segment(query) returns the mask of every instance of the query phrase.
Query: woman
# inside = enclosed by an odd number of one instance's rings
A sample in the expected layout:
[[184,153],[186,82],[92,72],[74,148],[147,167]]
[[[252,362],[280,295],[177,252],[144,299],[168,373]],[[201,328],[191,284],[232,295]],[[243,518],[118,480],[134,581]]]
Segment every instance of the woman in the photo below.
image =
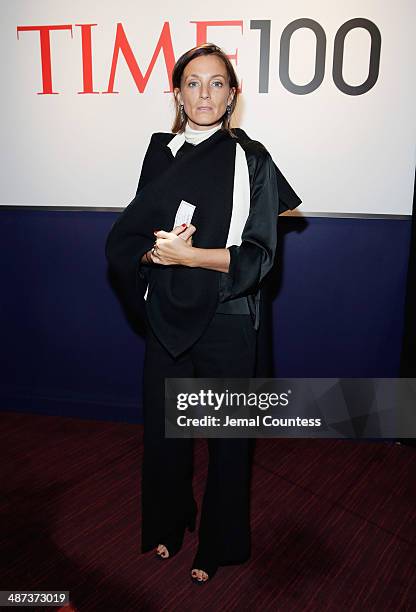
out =
[[[161,559],[172,558],[181,548],[185,529],[194,530],[197,508],[192,489],[192,439],[164,438],[164,378],[215,377],[243,378],[255,376],[257,333],[261,282],[273,266],[277,241],[277,215],[283,210],[297,206],[301,202],[281,174],[264,146],[248,137],[242,129],[230,129],[230,120],[237,103],[238,81],[231,63],[221,49],[211,43],[190,49],[176,62],[172,75],[176,116],[171,133],[154,132],[145,156],[136,196],[113,225],[106,244],[106,255],[124,301],[145,322],[145,354],[143,384],[144,448],[142,475],[142,553],[154,549]],[[244,563],[251,555],[249,500],[252,439],[208,438],[209,466],[198,531],[199,541],[191,572],[192,581],[200,583],[212,578],[219,566]]]

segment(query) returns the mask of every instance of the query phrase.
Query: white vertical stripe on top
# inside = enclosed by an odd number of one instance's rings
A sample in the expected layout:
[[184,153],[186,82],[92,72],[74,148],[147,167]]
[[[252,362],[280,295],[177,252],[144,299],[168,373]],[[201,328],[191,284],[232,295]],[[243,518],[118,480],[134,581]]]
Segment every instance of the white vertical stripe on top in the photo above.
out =
[[235,168],[233,194],[233,203],[231,220],[226,245],[226,247],[233,245],[240,245],[242,234],[250,209],[250,187],[248,166],[245,151],[237,141],[235,156]]

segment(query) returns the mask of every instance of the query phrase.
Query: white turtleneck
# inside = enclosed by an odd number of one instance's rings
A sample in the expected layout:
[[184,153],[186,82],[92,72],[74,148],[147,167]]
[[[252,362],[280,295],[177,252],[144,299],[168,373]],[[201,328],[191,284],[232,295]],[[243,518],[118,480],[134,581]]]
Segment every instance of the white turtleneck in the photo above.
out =
[[[248,167],[245,152],[241,146],[237,141],[236,146],[232,215],[226,244],[226,248],[231,245],[240,245],[242,232],[249,213],[250,205],[250,188]],[[174,156],[178,150],[186,141],[196,146],[215,132],[221,128],[221,124],[205,130],[198,130],[191,128],[187,122],[183,133],[178,133],[174,137],[168,144]],[[198,206],[198,202],[191,202],[196,206]]]
[[215,132],[221,128],[221,122],[217,125],[207,129],[201,130],[194,129],[190,127],[187,121],[185,128],[184,135],[186,141],[192,144],[196,145],[212,135]]

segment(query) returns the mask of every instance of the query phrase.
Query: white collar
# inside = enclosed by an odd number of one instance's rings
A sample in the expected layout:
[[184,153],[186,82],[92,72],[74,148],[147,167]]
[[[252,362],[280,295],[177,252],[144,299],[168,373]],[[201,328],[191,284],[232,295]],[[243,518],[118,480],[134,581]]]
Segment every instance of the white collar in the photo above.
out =
[[221,129],[222,125],[221,123],[218,125],[208,129],[202,130],[192,129],[187,121],[185,128],[184,135],[186,141],[192,144],[198,144],[207,138],[208,138],[215,132],[220,129]]
[[211,135],[222,127],[221,123],[218,125],[213,127],[206,130],[198,130],[191,128],[187,122],[183,133],[179,133],[174,136],[168,144],[174,156],[176,156],[176,153],[185,141],[195,145],[210,137]]

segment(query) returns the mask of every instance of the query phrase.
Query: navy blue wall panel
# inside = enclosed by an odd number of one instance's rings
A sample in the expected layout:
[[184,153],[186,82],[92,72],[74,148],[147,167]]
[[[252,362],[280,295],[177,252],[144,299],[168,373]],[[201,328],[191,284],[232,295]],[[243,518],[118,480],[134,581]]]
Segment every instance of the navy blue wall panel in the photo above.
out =
[[400,357],[402,343],[407,269],[408,265],[411,220],[332,218],[308,218],[304,222],[280,218],[280,245],[281,253],[277,268],[277,290],[274,294],[274,348],[276,377],[399,377]]
[[[108,281],[104,247],[106,237],[118,213],[90,211],[52,211],[0,208],[1,272],[1,352],[0,409],[141,422],[141,399],[143,340],[131,327]],[[406,220],[323,218],[292,219],[280,217],[278,264],[267,282],[273,309],[275,375],[283,377],[398,377],[402,342],[404,305],[411,222]]]

